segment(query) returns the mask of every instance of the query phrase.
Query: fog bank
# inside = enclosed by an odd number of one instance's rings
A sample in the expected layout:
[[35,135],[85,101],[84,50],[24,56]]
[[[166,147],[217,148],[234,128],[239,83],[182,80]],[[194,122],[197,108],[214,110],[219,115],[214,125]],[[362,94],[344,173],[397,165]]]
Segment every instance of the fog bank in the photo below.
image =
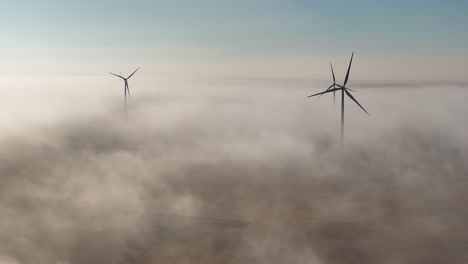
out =
[[123,112],[121,98],[106,99],[101,106],[94,102],[83,114],[64,110],[59,119],[48,123],[50,116],[37,116],[40,121],[19,133],[0,134],[0,263],[252,263],[465,263],[468,259],[468,207],[464,204],[467,199],[468,153],[467,88],[446,86],[357,88],[355,96],[371,115],[366,115],[350,100],[346,101],[345,146],[340,148],[338,93],[335,107],[331,95],[318,99],[305,97],[321,90],[301,87],[244,85],[237,87],[202,87],[159,91],[132,92],[128,113]]

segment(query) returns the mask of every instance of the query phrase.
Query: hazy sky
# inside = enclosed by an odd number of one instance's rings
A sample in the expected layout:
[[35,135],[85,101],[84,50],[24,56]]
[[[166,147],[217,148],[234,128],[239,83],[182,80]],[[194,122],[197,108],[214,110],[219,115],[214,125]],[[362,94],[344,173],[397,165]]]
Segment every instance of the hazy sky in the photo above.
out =
[[376,1],[248,0],[228,1],[216,0],[186,1],[134,1],[112,0],[92,1],[88,0],[72,1],[53,0],[33,1],[14,1],[0,0],[0,30],[2,37],[0,44],[0,75],[101,75],[110,70],[126,72],[137,66],[146,67],[143,76],[174,77],[304,78],[317,79],[329,78],[328,61],[336,62],[339,74],[343,74],[351,52],[356,51],[355,80],[435,80],[468,81],[466,74],[468,67],[468,19],[466,15],[468,2],[460,0],[441,1]]

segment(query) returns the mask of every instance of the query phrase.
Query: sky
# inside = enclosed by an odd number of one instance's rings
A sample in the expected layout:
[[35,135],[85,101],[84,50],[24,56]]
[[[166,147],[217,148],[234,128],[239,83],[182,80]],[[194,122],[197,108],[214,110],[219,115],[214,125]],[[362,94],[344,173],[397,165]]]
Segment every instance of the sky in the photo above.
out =
[[0,44],[0,76],[34,75],[39,76],[101,76],[112,70],[125,74],[140,66],[145,69],[140,74],[146,78],[215,78],[326,79],[330,77],[328,62],[332,61],[343,75],[351,52],[356,51],[354,80],[389,81],[431,81],[464,82],[468,81],[466,74],[468,67],[468,19],[466,15],[468,2],[459,0],[441,1],[372,1],[368,0],[352,1],[257,0],[221,1],[208,0],[196,1],[128,1],[116,0],[88,1],[61,1],[55,0],[33,1],[12,1],[0,0],[0,30],[2,37]]

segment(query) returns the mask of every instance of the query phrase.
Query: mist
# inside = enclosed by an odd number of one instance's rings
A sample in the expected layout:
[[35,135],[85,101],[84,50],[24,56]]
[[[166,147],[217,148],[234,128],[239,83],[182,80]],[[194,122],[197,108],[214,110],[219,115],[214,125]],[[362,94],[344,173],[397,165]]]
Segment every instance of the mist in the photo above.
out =
[[340,146],[340,121],[339,94],[334,107],[332,95],[318,99],[305,97],[321,90],[303,85],[232,83],[221,85],[215,84],[143,90],[133,89],[127,114],[123,110],[123,98],[103,96],[88,102],[91,96],[78,93],[73,98],[59,96],[44,100],[28,110],[9,104],[12,113],[26,118],[11,121],[0,137],[0,263],[68,263],[318,263],[464,263],[468,262],[467,184],[468,170],[467,105],[468,91],[466,87],[440,85],[423,87],[356,87],[355,98],[370,112],[369,117],[350,100],[345,101],[345,144]]

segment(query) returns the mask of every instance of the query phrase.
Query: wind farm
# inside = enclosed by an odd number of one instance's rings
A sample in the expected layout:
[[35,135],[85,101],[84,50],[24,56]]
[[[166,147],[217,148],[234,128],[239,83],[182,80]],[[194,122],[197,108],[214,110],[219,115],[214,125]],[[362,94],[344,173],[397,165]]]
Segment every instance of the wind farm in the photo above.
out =
[[302,1],[112,1],[2,1],[0,58],[0,264],[391,264],[468,264],[468,173],[467,100],[468,96],[468,2],[462,1]]

